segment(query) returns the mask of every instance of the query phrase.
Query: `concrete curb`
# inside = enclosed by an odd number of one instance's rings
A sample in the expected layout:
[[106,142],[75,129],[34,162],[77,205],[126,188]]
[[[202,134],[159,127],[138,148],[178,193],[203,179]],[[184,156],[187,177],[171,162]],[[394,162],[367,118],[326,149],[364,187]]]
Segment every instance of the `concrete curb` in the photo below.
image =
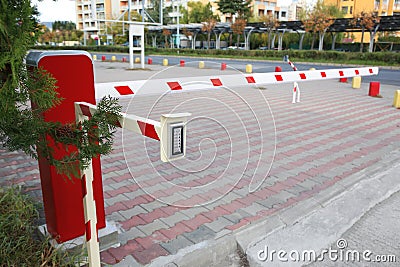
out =
[[[400,190],[400,150],[389,154],[381,161],[339,182],[314,196],[295,205],[285,209],[274,215],[250,225],[244,229],[228,233],[214,240],[208,240],[180,250],[177,254],[158,258],[146,266],[234,266],[231,261],[225,261],[233,256],[238,257],[237,250],[245,253],[250,266],[281,266],[282,263],[271,265],[271,262],[262,262],[257,259],[257,252],[266,245],[277,250],[285,248],[289,251],[296,249],[300,251],[313,249],[317,251],[328,248],[335,241],[367,212],[377,204],[388,198],[394,193]],[[133,263],[125,260],[118,266],[127,266]],[[290,266],[300,266],[304,263],[291,263]]]
[[[258,259],[258,255],[261,250],[265,251],[266,246],[271,250],[284,250],[288,252],[294,250],[301,252],[308,250],[312,250],[318,252],[329,247],[334,242],[366,213],[377,204],[388,198],[396,192],[400,191],[400,164],[398,160],[395,166],[389,167],[394,160],[399,158],[399,152],[397,151],[387,158],[380,165],[379,171],[375,166],[371,166],[372,174],[364,171],[347,179],[341,184],[343,192],[338,194],[331,194],[339,188],[333,187],[328,189],[330,197],[325,196],[319,197],[327,192],[320,193],[315,200],[323,206],[312,211],[307,208],[309,214],[298,220],[291,219],[291,223],[286,226],[274,230],[256,241],[249,243],[245,249],[250,266],[301,266],[308,262],[282,262],[278,261],[275,255],[275,262],[267,260],[263,262]],[[278,215],[283,222],[287,223],[283,217],[285,211]],[[291,213],[291,211],[286,211],[286,213]],[[297,208],[293,207],[290,210]]]

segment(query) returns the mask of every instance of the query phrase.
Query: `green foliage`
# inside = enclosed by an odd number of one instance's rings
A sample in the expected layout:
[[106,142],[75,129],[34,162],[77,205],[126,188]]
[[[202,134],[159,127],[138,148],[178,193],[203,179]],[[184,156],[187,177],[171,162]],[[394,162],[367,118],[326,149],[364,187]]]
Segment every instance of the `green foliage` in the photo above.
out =
[[[150,16],[154,21],[154,22],[159,23],[160,21],[160,1],[156,0],[157,1],[152,1],[152,7],[148,9],[147,10],[147,11]],[[168,13],[172,12],[172,8],[171,6],[167,7],[164,6],[163,9],[163,22],[160,22],[164,25],[170,24],[172,22],[172,18],[168,16]]]
[[59,30],[61,31],[65,30],[70,31],[76,30],[76,24],[71,21],[56,21],[52,23],[52,27],[53,31]]
[[[92,116],[92,117],[77,124],[70,124],[65,125],[55,124],[53,129],[47,132],[54,141],[57,148],[63,147],[69,153],[61,159],[57,159],[53,157],[53,150],[44,144],[42,147],[41,153],[48,159],[50,163],[56,166],[58,171],[69,176],[72,174],[78,178],[78,170],[85,169],[89,166],[92,158],[102,155],[108,154],[112,151],[113,137],[116,130],[116,126],[120,117],[121,107],[118,103],[118,99],[109,97],[105,97],[98,103],[96,112]],[[71,146],[78,149],[70,149]]]
[[[30,7],[30,1],[26,0],[20,1],[16,0],[12,1],[0,0],[1,10],[6,11],[0,13],[0,49],[1,53],[0,62],[0,141],[12,150],[21,149],[26,153],[30,155],[34,154],[35,141],[33,141],[45,127],[40,117],[32,111],[28,102],[30,95],[37,96],[42,92],[48,91],[54,91],[54,84],[51,80],[40,93],[38,88],[34,88],[32,92],[25,85],[26,82],[31,83],[24,66],[23,60],[29,47],[33,45],[35,40],[32,36],[37,26],[37,22],[34,16],[38,14],[35,9]],[[49,105],[48,101],[53,102],[47,98],[44,104]]]
[[45,267],[56,266],[73,266],[73,259],[68,259],[66,254],[61,253],[50,246],[47,239],[41,240],[35,235],[37,225],[34,224],[38,217],[38,212],[37,207],[31,199],[17,188],[0,189],[0,266],[41,266]]
[[[39,153],[57,167],[59,171],[69,176],[78,172],[77,165],[84,169],[88,164],[89,160],[98,154],[108,154],[111,150],[113,133],[115,132],[115,125],[120,107],[115,99],[106,98],[100,102],[98,112],[93,115],[92,119],[84,122],[80,126],[70,125],[62,125],[57,122],[48,122],[44,121],[42,113],[60,104],[62,100],[58,96],[55,79],[48,73],[41,69],[27,71],[24,60],[28,50],[36,41],[36,34],[39,29],[36,18],[37,12],[35,8],[30,6],[30,0],[14,0],[10,1],[0,0],[1,11],[0,16],[0,144],[11,150],[21,150],[32,157],[37,158]],[[54,151],[49,148],[46,141],[49,136],[53,139],[57,147],[61,147],[70,152],[64,159],[56,159],[53,155]],[[67,135],[59,134],[66,131]],[[76,150],[80,151],[79,155]]]
[[200,2],[196,1],[192,1],[188,2],[188,9],[184,9],[182,10],[183,14],[182,23],[201,23],[206,21],[210,19],[213,19],[218,20],[218,16],[214,15],[212,9],[212,7],[210,3],[204,4]]
[[229,14],[233,16],[242,17],[240,18],[250,17],[250,12],[251,0],[220,0],[217,2],[219,7],[218,9],[221,13],[225,14]]

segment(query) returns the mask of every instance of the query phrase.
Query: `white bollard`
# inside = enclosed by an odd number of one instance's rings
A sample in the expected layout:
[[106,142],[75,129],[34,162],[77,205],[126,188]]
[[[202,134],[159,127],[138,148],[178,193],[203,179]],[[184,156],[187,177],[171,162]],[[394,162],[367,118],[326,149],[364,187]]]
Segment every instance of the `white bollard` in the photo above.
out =
[[300,89],[297,82],[294,82],[293,89],[293,94],[292,103],[300,102]]

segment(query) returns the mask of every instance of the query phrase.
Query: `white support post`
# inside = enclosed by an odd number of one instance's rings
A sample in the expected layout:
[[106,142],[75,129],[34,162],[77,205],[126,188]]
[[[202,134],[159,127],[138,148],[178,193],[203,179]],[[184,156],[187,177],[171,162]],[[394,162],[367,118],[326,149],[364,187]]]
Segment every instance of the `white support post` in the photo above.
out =
[[297,82],[294,82],[293,87],[293,94],[292,103],[300,102],[300,89]]
[[[133,50],[140,50],[141,56],[141,68],[144,69],[144,64],[145,58],[144,60],[145,55],[144,36],[144,24],[136,25],[138,24],[130,24],[129,27],[129,61],[131,70],[134,66]],[[133,45],[133,36],[141,37],[140,38],[140,48],[134,48]]]
[[129,63],[130,69],[133,69],[134,65],[133,52],[133,27],[132,29],[133,25],[131,23],[129,26],[129,39],[128,37],[129,41]]
[[[93,175],[92,160],[87,168],[81,171],[81,179],[83,191],[83,205],[84,209],[85,231],[86,244],[88,255],[88,261],[89,267],[100,267],[100,253],[98,233],[97,229],[97,225],[96,204],[94,199],[93,180]],[[83,122],[86,116],[82,114],[78,105],[75,104],[75,114],[77,123]]]

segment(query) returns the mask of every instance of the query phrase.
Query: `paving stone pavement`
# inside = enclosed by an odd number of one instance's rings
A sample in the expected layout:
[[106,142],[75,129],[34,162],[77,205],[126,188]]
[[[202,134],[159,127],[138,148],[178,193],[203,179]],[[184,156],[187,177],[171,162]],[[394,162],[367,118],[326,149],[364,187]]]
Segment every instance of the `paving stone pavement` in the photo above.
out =
[[[342,240],[343,244],[339,243],[343,251],[351,251],[358,252],[354,258],[349,256],[348,261],[345,256],[343,261],[338,260],[334,261],[326,257],[323,262],[313,263],[307,266],[313,267],[318,266],[364,266],[368,265],[373,266],[398,266],[400,258],[400,234],[398,230],[400,214],[400,192],[397,192],[382,202],[378,204],[368,212],[337,240]],[[330,246],[332,249],[340,251],[336,242]]]
[[[102,158],[102,165],[106,218],[119,224],[121,246],[101,252],[101,259],[105,264],[123,266],[145,265],[206,241],[228,236],[268,218],[333,186],[341,186],[346,191],[346,178],[374,165],[378,166],[381,159],[392,151],[399,149],[400,131],[400,121],[399,110],[392,108],[392,98],[373,98],[367,96],[368,84],[362,84],[362,89],[352,89],[349,83],[345,84],[333,81],[300,83],[302,98],[301,103],[291,104],[292,84],[270,85],[261,88],[251,87],[225,88],[165,94],[161,97],[154,95],[138,95],[133,98],[121,98],[120,103],[128,113],[159,120],[161,114],[176,112],[192,112],[187,128],[187,157],[183,160],[163,164],[159,159],[159,142],[122,130],[117,131],[113,153]],[[27,191],[41,201],[39,176],[36,162],[20,153],[1,150],[0,161],[0,185],[19,184]],[[178,75],[191,69],[170,69],[170,75]],[[381,91],[394,89],[389,86],[381,85]],[[108,74],[119,69],[107,68]],[[102,75],[101,70],[96,76]]]

